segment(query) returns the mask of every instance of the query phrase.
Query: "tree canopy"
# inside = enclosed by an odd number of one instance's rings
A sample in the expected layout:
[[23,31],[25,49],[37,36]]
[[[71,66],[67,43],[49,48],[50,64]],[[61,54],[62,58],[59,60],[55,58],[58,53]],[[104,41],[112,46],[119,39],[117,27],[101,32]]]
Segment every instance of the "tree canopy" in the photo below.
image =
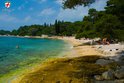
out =
[[64,1],[63,4],[63,8],[71,8],[69,9],[74,8],[77,6],[83,5],[86,6],[96,1],[94,0],[62,0]]

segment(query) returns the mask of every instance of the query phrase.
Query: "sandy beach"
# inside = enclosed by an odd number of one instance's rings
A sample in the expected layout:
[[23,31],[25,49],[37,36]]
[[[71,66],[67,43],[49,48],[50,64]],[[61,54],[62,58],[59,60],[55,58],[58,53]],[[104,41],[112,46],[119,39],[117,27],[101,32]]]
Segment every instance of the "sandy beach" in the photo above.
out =
[[64,38],[59,38],[61,39],[65,41],[66,41],[72,45],[71,51],[69,52],[68,53],[67,57],[74,57],[87,56],[96,55],[100,55],[100,56],[104,54],[102,53],[95,48],[94,46],[88,45],[84,46],[80,44],[82,44],[90,41],[88,40],[80,40],[76,39],[73,37],[62,37]]
[[106,57],[118,56],[118,53],[122,52],[123,50],[124,52],[124,44],[120,43],[107,45],[81,45],[88,42],[90,42],[94,39],[90,39],[86,40],[84,39],[78,40],[80,39],[76,39],[73,37],[58,37],[58,39],[62,39],[62,40],[66,41],[72,45],[72,49],[71,47],[72,50],[68,53],[67,57],[74,57],[87,56],[96,55]]

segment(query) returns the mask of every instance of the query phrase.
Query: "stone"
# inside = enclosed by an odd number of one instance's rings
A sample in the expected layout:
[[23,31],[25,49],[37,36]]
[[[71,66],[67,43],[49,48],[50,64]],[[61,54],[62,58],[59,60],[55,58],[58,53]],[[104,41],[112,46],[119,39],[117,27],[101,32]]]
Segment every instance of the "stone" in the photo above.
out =
[[120,56],[119,59],[119,61],[124,61],[124,56]]
[[124,56],[120,56],[117,62],[118,62],[119,65],[124,66]]
[[102,59],[98,59],[96,62],[96,64],[102,65],[103,66],[108,64],[114,62],[113,60],[108,60]]
[[103,79],[108,80],[113,80],[114,78],[114,72],[111,70],[107,71],[102,74]]
[[115,80],[115,83],[124,83],[124,79],[119,79],[121,80]]
[[124,61],[117,61],[117,62],[120,66],[124,66]]
[[96,81],[93,83],[115,83],[115,81],[111,80],[106,80],[102,81]]
[[61,81],[56,81],[56,83],[61,83]]
[[97,81],[103,80],[103,77],[99,75],[96,75],[94,76],[95,80],[99,80]]
[[115,71],[115,76],[119,79],[123,79],[124,77],[124,66],[121,67],[121,68]]
[[69,83],[72,83],[73,80],[69,80]]

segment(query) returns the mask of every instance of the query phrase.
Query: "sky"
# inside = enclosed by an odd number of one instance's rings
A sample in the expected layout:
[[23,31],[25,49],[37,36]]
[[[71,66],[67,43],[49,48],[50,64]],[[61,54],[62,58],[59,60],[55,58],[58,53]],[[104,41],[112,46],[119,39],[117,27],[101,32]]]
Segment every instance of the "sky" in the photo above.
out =
[[[80,6],[76,7],[76,9],[63,9],[62,6],[62,0],[0,0],[0,29],[6,30],[10,30],[17,29],[21,26],[27,25],[38,24],[44,24],[45,22],[49,24],[50,23],[54,23],[57,18],[57,20],[70,21],[72,22],[77,21],[81,21],[85,15],[86,16],[88,14],[88,10],[91,8],[94,8],[98,10],[98,11],[103,10],[106,5],[107,0],[96,0],[96,2],[92,4],[91,5],[86,7]],[[10,8],[5,8],[5,3],[9,1],[11,4]]]

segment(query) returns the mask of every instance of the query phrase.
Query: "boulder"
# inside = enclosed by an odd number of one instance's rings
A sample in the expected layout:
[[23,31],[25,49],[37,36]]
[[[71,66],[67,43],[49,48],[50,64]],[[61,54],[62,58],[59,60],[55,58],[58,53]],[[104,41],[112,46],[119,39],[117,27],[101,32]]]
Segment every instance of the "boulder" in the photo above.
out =
[[113,60],[108,60],[102,59],[98,59],[96,62],[96,64],[102,65],[103,66],[108,64],[114,62]]
[[118,64],[122,66],[124,66],[124,56],[120,56],[118,60]]
[[121,68],[115,71],[115,76],[119,79],[123,79],[124,77],[124,66],[121,67]]
[[105,72],[102,74],[103,79],[108,80],[113,80],[114,78],[114,71],[110,70]]
[[56,83],[61,83],[61,81],[56,81]]
[[115,83],[115,81],[107,80],[103,80],[105,81],[96,81],[93,83]]
[[94,76],[95,80],[99,80],[97,81],[103,80],[103,77],[99,75],[96,75]]
[[117,62],[120,66],[124,66],[124,61],[117,61]]
[[115,80],[115,83],[124,83],[124,79],[119,79],[121,80]]
[[124,56],[120,56],[119,59],[119,61],[124,61]]

